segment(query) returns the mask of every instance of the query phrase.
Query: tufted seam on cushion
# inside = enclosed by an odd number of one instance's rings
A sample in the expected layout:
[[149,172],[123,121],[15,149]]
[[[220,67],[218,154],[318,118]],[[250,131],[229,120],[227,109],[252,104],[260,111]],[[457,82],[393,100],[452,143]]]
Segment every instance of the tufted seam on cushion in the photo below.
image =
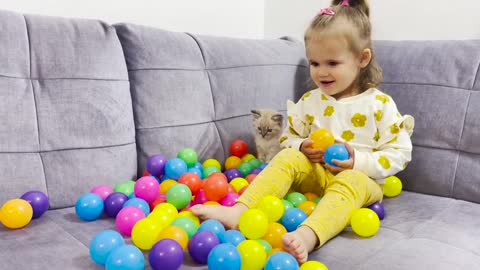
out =
[[473,83],[471,89],[474,89],[476,84],[477,80],[480,70],[480,62],[479,65],[478,64],[477,69],[475,77],[473,81]]
[[[459,149],[463,136],[463,135],[465,128],[466,119],[469,106],[470,102],[471,94],[471,90],[470,92],[466,103],[467,105],[466,107],[465,105],[464,120],[463,118],[462,128],[456,148]],[[455,184],[457,177],[457,171],[459,163],[460,155],[460,150],[458,150],[457,153],[457,159],[455,164],[455,168],[454,175],[452,183],[450,190],[450,194],[449,196],[453,198],[455,188]]]
[[471,90],[471,89],[459,87],[457,86],[453,86],[438,84],[427,83],[409,82],[383,82],[380,84],[399,85],[414,85],[431,86],[435,86],[448,88],[452,88],[458,90],[472,91]]
[[26,30],[27,40],[28,44],[29,60],[29,78],[27,78],[30,82],[32,88],[32,92],[35,110],[35,114],[37,126],[38,149],[38,154],[40,158],[40,162],[42,167],[42,171],[44,176],[45,186],[45,188],[47,192],[47,196],[49,196],[48,191],[49,191],[47,177],[45,171],[45,167],[41,153],[40,154],[41,149],[40,130],[39,126],[38,109],[37,100],[34,89],[34,85],[31,78],[32,76],[32,50],[30,38],[30,34],[27,20],[25,16],[25,15],[21,16],[24,18]]

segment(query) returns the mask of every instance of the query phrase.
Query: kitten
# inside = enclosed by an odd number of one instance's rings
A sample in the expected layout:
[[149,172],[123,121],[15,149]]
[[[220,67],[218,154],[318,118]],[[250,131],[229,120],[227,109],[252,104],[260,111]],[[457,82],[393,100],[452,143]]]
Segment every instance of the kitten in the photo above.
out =
[[276,111],[265,109],[260,109],[258,110],[252,110],[253,120],[253,126],[255,134],[255,142],[257,150],[257,157],[260,161],[265,162],[269,162],[280,150],[280,144],[279,140],[281,136],[283,129],[283,115]]

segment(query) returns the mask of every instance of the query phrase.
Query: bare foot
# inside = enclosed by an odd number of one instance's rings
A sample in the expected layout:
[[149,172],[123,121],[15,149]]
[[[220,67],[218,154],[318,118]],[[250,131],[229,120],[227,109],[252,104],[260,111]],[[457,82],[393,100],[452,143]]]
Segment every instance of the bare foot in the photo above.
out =
[[282,240],[283,246],[286,251],[295,257],[300,264],[305,263],[308,259],[308,254],[314,249],[318,242],[317,236],[311,228],[307,226],[300,226],[294,231],[283,235]]
[[197,216],[203,220],[209,219],[213,219],[217,220],[223,224],[227,229],[233,229],[237,228],[241,214],[249,208],[247,206],[241,203],[236,203],[234,206],[230,207],[218,205],[195,205],[190,209],[193,214]]

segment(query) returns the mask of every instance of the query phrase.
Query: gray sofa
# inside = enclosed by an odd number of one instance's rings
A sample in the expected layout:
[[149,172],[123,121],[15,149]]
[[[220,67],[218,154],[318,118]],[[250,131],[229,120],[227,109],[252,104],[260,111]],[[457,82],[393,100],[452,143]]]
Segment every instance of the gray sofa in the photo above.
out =
[[[103,269],[90,259],[88,247],[93,235],[105,229],[115,229],[114,219],[104,218],[91,222],[80,221],[72,207],[79,196],[99,184],[115,185],[142,174],[147,156],[158,153],[173,157],[184,147],[196,148],[201,160],[213,157],[223,161],[228,155],[228,144],[235,139],[246,140],[254,153],[250,112],[251,108],[272,108],[285,112],[286,99],[297,100],[307,88],[308,70],[302,43],[287,38],[272,40],[250,40],[177,33],[125,23],[112,26],[97,20],[57,18],[0,11],[0,204],[35,189],[48,193],[51,209],[20,230],[9,230],[0,225],[0,269]],[[401,112],[414,115],[416,119],[413,162],[399,176],[403,181],[405,190],[398,197],[385,200],[386,216],[377,235],[367,239],[357,237],[348,229],[310,256],[333,269],[480,269],[480,263],[480,150],[480,77],[478,71],[480,60],[480,41],[377,41],[375,45],[378,60],[384,69],[384,81],[382,89],[393,96]],[[182,269],[207,269],[186,259]]]

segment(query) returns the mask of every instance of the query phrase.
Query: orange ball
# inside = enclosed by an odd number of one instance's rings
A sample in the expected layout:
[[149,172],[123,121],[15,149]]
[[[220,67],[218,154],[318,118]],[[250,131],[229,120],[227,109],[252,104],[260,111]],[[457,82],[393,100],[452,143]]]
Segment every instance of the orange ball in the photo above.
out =
[[233,168],[237,168],[242,162],[241,158],[236,156],[231,156],[226,159],[224,164],[225,170],[231,169]]
[[311,201],[306,201],[301,203],[298,206],[298,208],[304,211],[307,215],[308,216],[312,215],[311,214],[314,210],[317,204]]
[[283,225],[279,223],[275,222],[273,222],[268,225],[267,233],[261,238],[266,241],[275,249],[275,248],[282,249],[283,247],[282,240],[282,236],[287,233],[287,231]]
[[194,173],[183,173],[178,180],[178,183],[184,184],[188,186],[192,193],[192,195],[194,195],[198,193],[202,186],[202,181],[200,177]]
[[185,230],[177,226],[168,226],[160,232],[157,238],[157,241],[168,238],[172,239],[176,241],[181,245],[183,250],[185,251],[188,245],[188,235]]
[[313,148],[320,149],[324,151],[331,145],[335,143],[335,140],[333,135],[329,130],[322,128],[316,130],[310,134],[310,138],[313,142]]
[[219,201],[227,194],[228,190],[228,183],[227,178],[223,173],[215,172],[214,172],[205,180],[204,181],[203,188],[202,188],[208,200],[213,201]]
[[308,201],[312,201],[316,199],[318,196],[318,195],[312,192],[308,192],[304,193],[304,195],[307,199]]
[[205,205],[219,205],[221,204],[216,201],[208,201],[203,204]]
[[269,257],[276,252],[280,252],[285,251],[281,248],[273,248],[268,252],[267,257],[267,258]]
[[250,183],[256,178],[257,174],[250,174],[246,176],[245,179]]
[[172,186],[178,183],[176,181],[172,179],[166,179],[168,180],[164,180],[160,185],[160,194],[166,194],[168,190]]
[[246,186],[242,188],[238,193],[240,195],[242,195],[245,191],[246,189],[247,191],[248,186]]

